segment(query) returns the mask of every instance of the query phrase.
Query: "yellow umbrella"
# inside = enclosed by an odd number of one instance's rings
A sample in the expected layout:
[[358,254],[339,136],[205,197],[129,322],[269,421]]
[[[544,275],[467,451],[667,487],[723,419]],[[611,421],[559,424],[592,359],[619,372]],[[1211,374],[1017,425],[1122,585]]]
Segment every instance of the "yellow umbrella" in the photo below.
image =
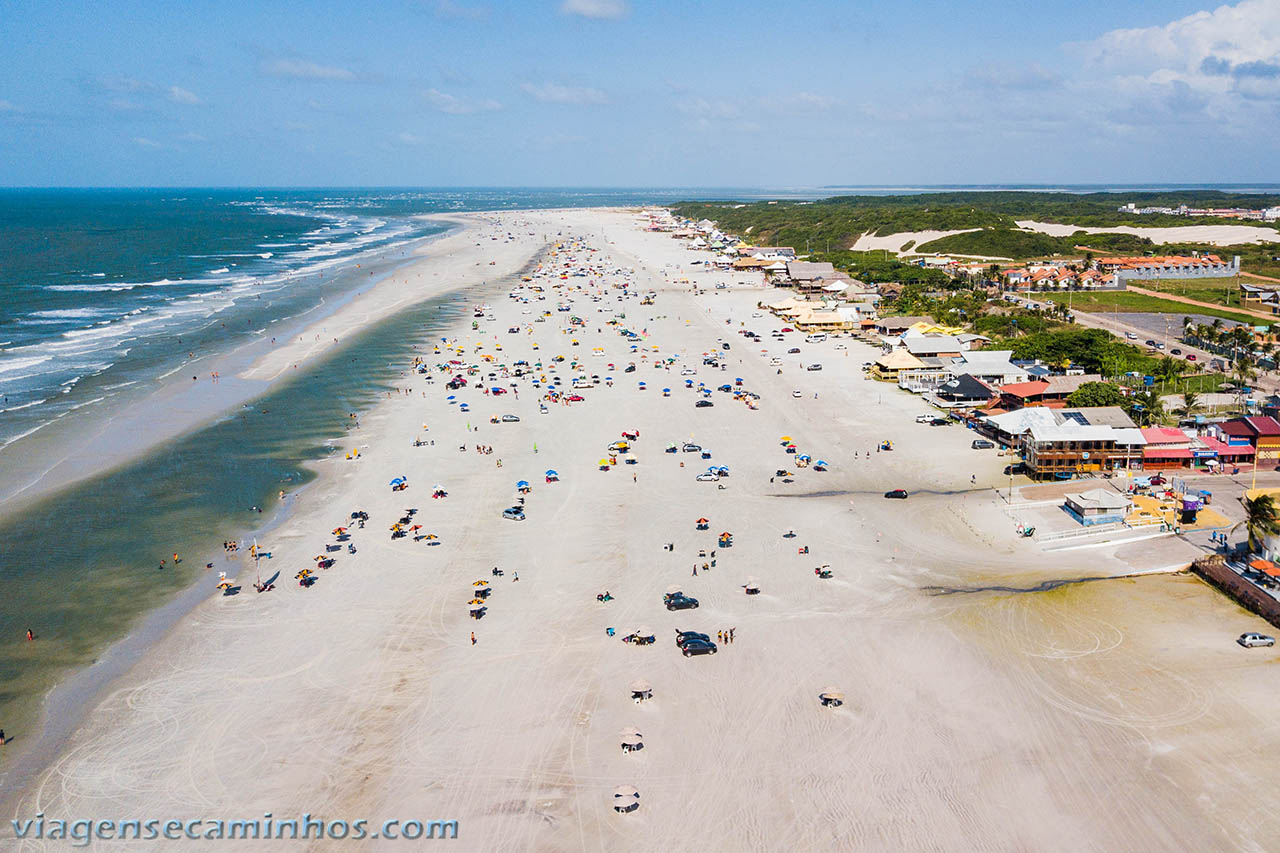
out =
[[475,582],[474,581],[473,586],[478,587],[483,587],[489,585],[487,581],[483,580],[479,580]]
[[427,540],[437,540],[439,537],[435,534],[427,534],[424,538]]

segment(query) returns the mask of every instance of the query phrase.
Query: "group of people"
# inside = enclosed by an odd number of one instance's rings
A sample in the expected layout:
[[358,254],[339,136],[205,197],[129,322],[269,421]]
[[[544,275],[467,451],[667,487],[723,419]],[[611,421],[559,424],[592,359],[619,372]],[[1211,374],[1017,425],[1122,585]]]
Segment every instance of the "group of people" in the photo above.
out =
[[717,631],[717,639],[720,644],[732,644],[734,641],[736,627]]

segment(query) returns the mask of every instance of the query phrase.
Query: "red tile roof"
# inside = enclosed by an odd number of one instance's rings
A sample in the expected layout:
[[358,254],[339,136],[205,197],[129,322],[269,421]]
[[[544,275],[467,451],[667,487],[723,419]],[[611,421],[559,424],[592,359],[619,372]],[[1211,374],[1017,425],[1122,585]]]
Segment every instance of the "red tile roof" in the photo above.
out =
[[1028,382],[1008,384],[1000,387],[1000,393],[1022,398],[1026,398],[1043,394],[1050,384],[1044,381],[1030,381]]

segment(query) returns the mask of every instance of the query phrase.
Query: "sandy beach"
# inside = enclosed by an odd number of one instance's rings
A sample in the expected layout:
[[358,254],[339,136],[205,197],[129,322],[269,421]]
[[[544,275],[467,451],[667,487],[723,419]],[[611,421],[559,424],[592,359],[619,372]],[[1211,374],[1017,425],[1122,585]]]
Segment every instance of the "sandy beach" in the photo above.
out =
[[1043,223],[1032,220],[1020,220],[1015,223],[1020,228],[1056,236],[1067,236],[1082,230],[1088,233],[1122,233],[1147,238],[1158,244],[1171,243],[1205,243],[1222,246],[1277,241],[1277,231],[1273,228],[1254,225],[1197,225],[1162,227],[1126,226],[1094,227],[1083,227],[1069,224]]
[[[851,339],[772,341],[767,332],[782,325],[755,306],[781,292],[690,266],[699,256],[668,236],[640,230],[634,211],[580,210],[485,214],[389,287],[376,289],[239,371],[246,380],[267,382],[347,330],[443,287],[468,287],[480,317],[465,316],[451,336],[462,351],[421,352],[424,362],[543,363],[532,375],[601,377],[575,401],[547,400],[526,373],[446,389],[450,372],[413,373],[407,353],[402,388],[360,419],[355,460],[334,454],[263,549],[262,576],[280,575],[273,592],[255,594],[252,562],[240,568],[238,596],[210,595],[115,682],[45,768],[6,800],[10,817],[281,819],[457,820],[463,849],[928,849],[967,850],[1268,849],[1277,823],[1265,763],[1278,741],[1264,694],[1270,651],[1242,658],[1227,639],[1259,623],[1196,580],[1179,573],[1060,586],[1045,582],[1179,566],[1196,553],[1176,541],[1051,553],[1018,538],[998,496],[1004,460],[971,451],[966,430],[915,425],[923,401],[862,376],[876,349]],[[371,517],[308,589],[294,581],[359,509]],[[676,629],[734,633],[713,655],[683,658],[673,642]],[[685,380],[714,387],[737,380],[761,398],[756,410],[718,390],[703,409]],[[617,465],[599,470],[608,446],[630,429],[641,435]],[[785,434],[830,470],[797,469],[779,438]],[[673,584],[701,602],[696,610],[666,611],[661,597]],[[388,532],[407,512],[438,544]],[[616,813],[614,789],[629,784],[640,793],[638,811]],[[477,580],[492,586],[482,620],[468,617]],[[643,733],[643,750],[623,752],[618,732],[631,726]],[[521,282],[518,272],[534,257],[555,274]],[[831,685],[846,694],[842,708],[821,708],[817,695]],[[523,522],[502,518],[527,479]],[[720,482],[694,481],[713,462],[732,471]],[[643,625],[653,630],[653,646],[620,641]],[[663,452],[668,443],[694,442],[712,454]],[[653,698],[636,704],[629,686],[642,678]],[[910,489],[909,501],[883,499],[890,488]],[[53,849],[57,843],[29,841],[14,849]],[[702,364],[717,349],[726,369]]]

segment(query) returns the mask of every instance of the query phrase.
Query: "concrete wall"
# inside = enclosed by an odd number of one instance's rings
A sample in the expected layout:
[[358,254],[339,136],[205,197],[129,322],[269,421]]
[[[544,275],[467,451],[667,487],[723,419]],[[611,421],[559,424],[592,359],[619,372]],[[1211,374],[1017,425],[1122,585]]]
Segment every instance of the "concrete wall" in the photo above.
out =
[[1261,616],[1274,626],[1280,627],[1280,603],[1232,570],[1221,555],[1212,555],[1195,560],[1192,565],[1192,571],[1227,594],[1248,610]]

